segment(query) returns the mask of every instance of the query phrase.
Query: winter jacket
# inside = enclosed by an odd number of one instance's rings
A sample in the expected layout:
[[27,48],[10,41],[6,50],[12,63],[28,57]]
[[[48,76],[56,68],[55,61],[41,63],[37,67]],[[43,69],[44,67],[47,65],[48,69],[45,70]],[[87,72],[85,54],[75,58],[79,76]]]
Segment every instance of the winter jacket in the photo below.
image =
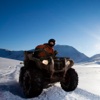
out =
[[42,57],[54,56],[54,49],[46,43],[47,44],[38,45],[35,49],[34,56],[39,58]]

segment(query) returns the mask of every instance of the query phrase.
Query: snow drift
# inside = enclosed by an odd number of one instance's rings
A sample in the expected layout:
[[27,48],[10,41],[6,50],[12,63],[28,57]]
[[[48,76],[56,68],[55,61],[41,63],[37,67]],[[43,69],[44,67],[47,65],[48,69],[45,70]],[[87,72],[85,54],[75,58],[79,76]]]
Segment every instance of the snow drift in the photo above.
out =
[[[27,100],[100,100],[100,84],[99,86],[100,80],[100,65],[96,64],[88,63],[90,64],[82,64],[82,63],[74,66],[74,67],[77,71],[79,75],[79,83],[78,87],[75,91],[71,92],[66,92],[62,90],[59,83],[53,84],[55,85],[47,89],[44,89],[42,93],[38,97],[34,98],[28,99]],[[13,60],[4,58],[0,58],[0,100],[26,100],[25,96],[24,95],[20,86],[19,85],[18,81],[19,79],[19,71],[20,69],[23,65],[20,64],[20,61],[16,60]]]

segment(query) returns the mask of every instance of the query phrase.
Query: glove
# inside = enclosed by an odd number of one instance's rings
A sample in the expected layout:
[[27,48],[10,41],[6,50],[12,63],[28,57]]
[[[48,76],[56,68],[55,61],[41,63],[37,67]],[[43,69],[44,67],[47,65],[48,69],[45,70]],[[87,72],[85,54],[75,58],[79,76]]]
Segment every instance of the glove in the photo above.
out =
[[56,49],[54,52],[54,55],[57,55],[58,53]]

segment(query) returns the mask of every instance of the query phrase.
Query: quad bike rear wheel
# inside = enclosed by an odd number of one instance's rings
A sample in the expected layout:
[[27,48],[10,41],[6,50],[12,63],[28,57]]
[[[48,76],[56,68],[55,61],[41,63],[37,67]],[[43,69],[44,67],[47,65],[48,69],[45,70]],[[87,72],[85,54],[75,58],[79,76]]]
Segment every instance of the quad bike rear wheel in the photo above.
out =
[[62,89],[66,91],[67,92],[69,92],[75,90],[78,84],[78,75],[74,69],[72,68],[70,68],[67,72],[66,74],[65,81],[62,81],[60,82]]
[[26,97],[29,98],[36,97],[40,95],[43,89],[43,76],[41,72],[37,70],[33,69],[28,69],[23,71],[25,72],[22,74],[21,72],[20,76],[21,74],[20,78],[20,82],[23,89],[23,91]]

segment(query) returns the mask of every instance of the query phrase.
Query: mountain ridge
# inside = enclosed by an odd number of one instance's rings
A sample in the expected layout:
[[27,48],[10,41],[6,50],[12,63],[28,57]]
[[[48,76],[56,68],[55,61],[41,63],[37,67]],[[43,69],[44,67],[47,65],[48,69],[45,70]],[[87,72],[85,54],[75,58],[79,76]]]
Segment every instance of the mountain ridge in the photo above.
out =
[[[58,52],[57,56],[62,57],[69,57],[75,61],[76,62],[83,62],[89,60],[89,57],[85,55],[85,54],[78,51],[78,50],[71,46],[67,45],[56,45],[55,44],[54,49],[58,51]],[[9,58],[19,60],[23,60],[24,58],[24,50],[15,51],[11,50],[13,51],[9,50],[0,48],[0,57]],[[30,51],[34,51],[34,49],[29,49],[31,50],[27,50]]]

